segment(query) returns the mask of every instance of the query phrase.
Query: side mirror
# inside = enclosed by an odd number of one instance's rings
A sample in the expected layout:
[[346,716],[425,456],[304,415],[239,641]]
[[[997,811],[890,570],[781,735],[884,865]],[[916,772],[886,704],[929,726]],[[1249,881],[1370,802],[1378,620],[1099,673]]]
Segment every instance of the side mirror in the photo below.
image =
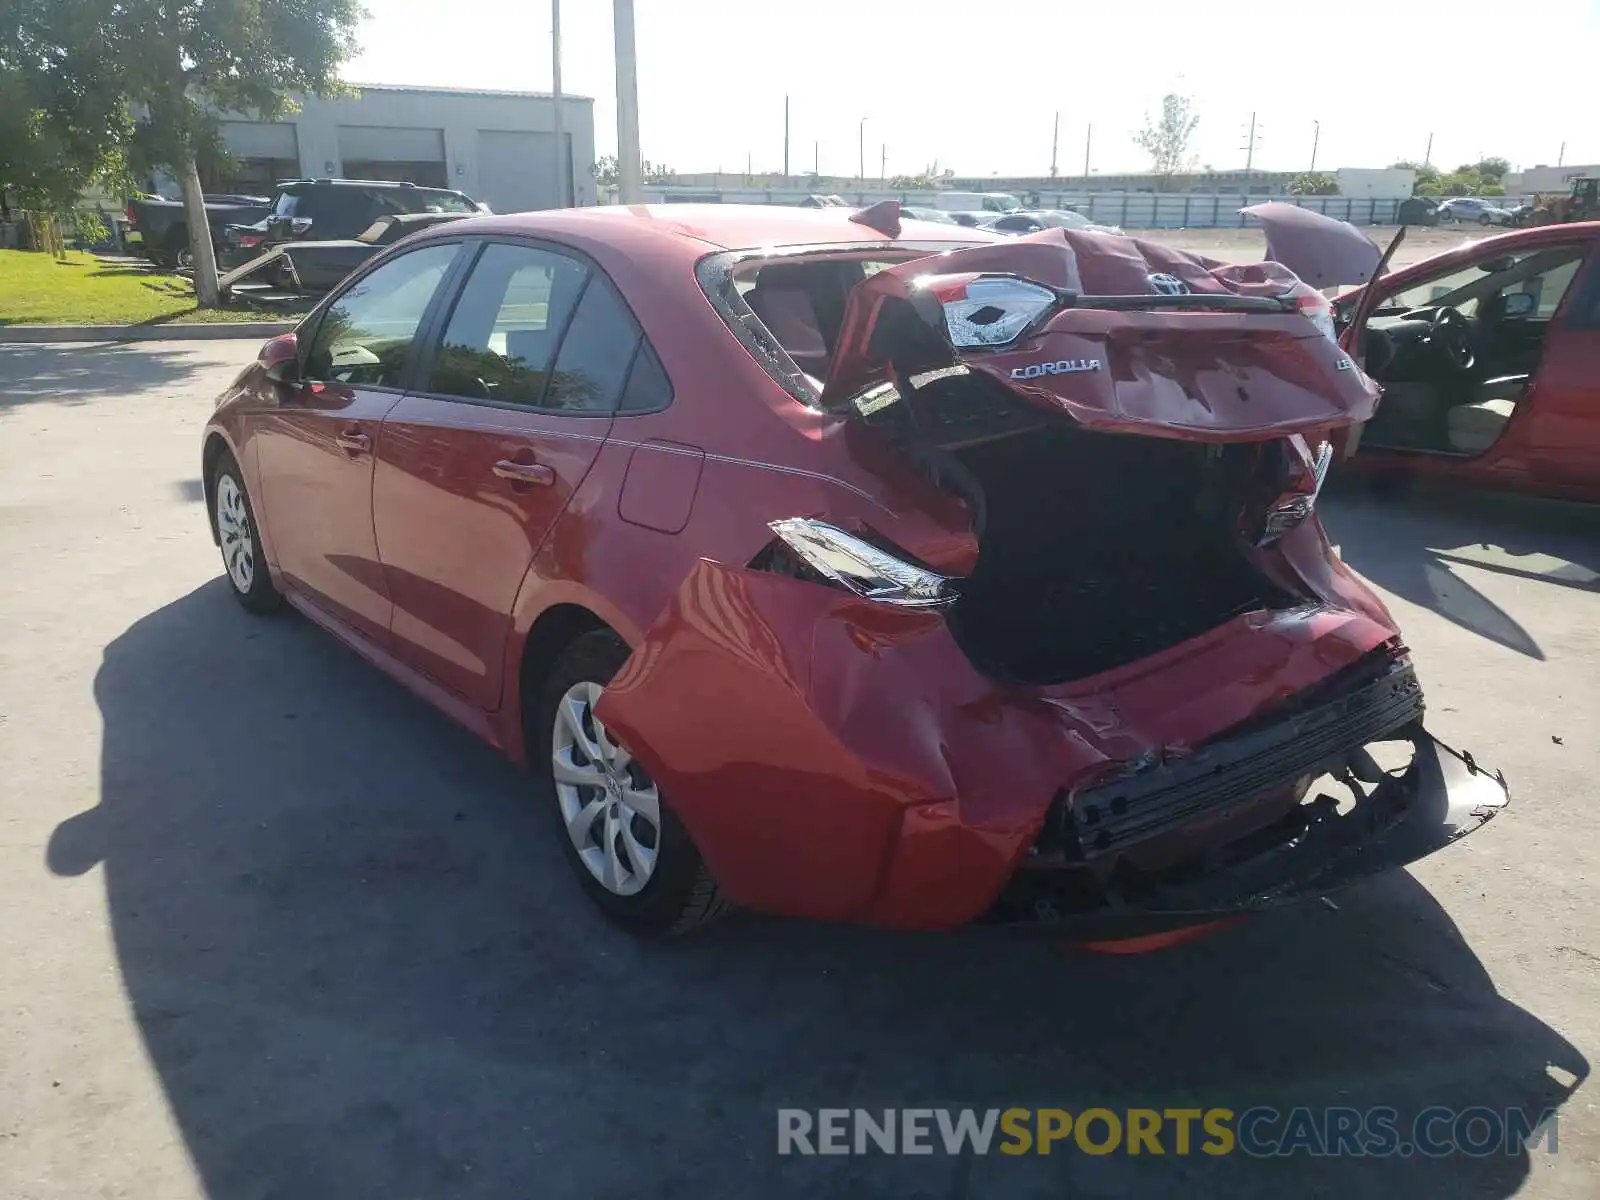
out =
[[270,339],[263,345],[258,357],[258,362],[267,378],[281,384],[291,384],[299,382],[300,372],[297,335],[292,331]]
[[1520,319],[1533,316],[1538,308],[1538,297],[1532,293],[1522,292],[1504,294],[1503,300],[1504,304],[1503,314],[1506,319]]

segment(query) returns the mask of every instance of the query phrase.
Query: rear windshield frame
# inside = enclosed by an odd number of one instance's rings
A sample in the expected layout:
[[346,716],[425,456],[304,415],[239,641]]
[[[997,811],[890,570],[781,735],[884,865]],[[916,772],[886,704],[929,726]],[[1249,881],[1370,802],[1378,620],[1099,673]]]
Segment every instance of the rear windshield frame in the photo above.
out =
[[741,297],[735,282],[740,270],[754,260],[766,262],[837,258],[852,259],[899,256],[905,261],[988,243],[984,241],[872,241],[855,243],[806,244],[797,246],[755,248],[710,254],[696,262],[696,277],[702,290],[727,327],[764,370],[789,396],[809,408],[822,413],[821,393],[809,383],[808,378]]

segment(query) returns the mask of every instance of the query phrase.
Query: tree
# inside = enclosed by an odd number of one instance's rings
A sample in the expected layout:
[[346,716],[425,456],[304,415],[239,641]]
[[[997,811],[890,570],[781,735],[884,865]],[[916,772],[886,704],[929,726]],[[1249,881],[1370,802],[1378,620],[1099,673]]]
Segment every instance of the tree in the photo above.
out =
[[1296,175],[1289,181],[1288,192],[1293,195],[1327,196],[1339,194],[1338,183],[1331,173],[1307,171]]
[[[599,187],[608,188],[617,186],[620,177],[617,159],[615,155],[600,156],[591,170]],[[676,176],[675,170],[663,164],[654,164],[644,159],[641,164],[641,180],[646,183],[663,184],[670,183]]]
[[[99,86],[115,95],[125,110],[140,113],[130,149],[134,166],[168,169],[180,182],[195,272],[196,297],[203,308],[217,304],[216,265],[197,167],[197,155],[219,144],[214,111],[241,112],[270,122],[292,110],[294,93],[326,95],[339,91],[338,68],[354,50],[354,29],[362,13],[359,0],[10,0],[26,40],[41,56],[73,66],[97,60]],[[90,81],[74,79],[85,90]]]
[[22,24],[6,24],[7,37],[0,38],[0,199],[9,192],[26,208],[61,213],[93,183],[124,184],[122,150],[132,123],[116,91],[106,86],[106,50],[89,39],[68,48],[40,44]]
[[1401,160],[1390,164],[1391,169],[1406,169],[1414,171],[1416,176],[1413,188],[1413,195],[1431,195],[1438,194],[1437,183],[1440,177],[1439,171],[1430,164],[1419,163],[1413,160]]
[[1133,139],[1151,158],[1153,172],[1164,177],[1169,177],[1185,166],[1188,146],[1200,119],[1192,110],[1191,99],[1170,92],[1163,97],[1160,119],[1154,120],[1146,113],[1144,127]]

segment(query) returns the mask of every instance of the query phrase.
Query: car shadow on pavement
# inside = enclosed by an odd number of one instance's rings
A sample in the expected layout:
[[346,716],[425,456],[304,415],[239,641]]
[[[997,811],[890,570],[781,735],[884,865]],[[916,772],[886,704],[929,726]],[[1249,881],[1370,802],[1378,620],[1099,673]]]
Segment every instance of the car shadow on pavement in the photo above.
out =
[[1531,1170],[1527,1149],[1480,1157],[1337,1159],[1154,1156],[1091,1156],[1062,1144],[1050,1156],[778,1158],[777,1107],[1107,1107],[1394,1106],[1403,1122],[1425,1106],[1557,1107],[1589,1073],[1581,1053],[1537,1018],[1499,996],[1464,936],[1420,885],[1403,873],[1321,905],[1302,905],[1157,955],[1109,958],[993,931],[909,935],[737,916],[697,936],[662,944],[635,943],[602,922],[568,874],[556,826],[521,773],[299,618],[251,619],[218,579],[140,620],[107,647],[94,687],[104,724],[100,805],[59,825],[46,852],[57,875],[103,870],[121,974],[149,1053],[209,1196],[351,1200],[356,1197],[983,1196],[1127,1193],[1278,1197],[1289,1194],[1511,1196]]
[[0,411],[33,403],[84,404],[109,394],[130,394],[149,389],[168,388],[191,379],[206,366],[188,347],[157,347],[138,343],[106,344],[16,344],[0,346]]
[[[1385,590],[1437,613],[1461,627],[1534,659],[1545,659],[1544,651],[1516,618],[1476,589],[1459,568],[1477,569],[1528,580],[1587,590],[1600,590],[1600,507],[1467,489],[1415,488],[1402,498],[1384,495],[1356,481],[1332,489],[1320,511],[1346,563]],[[1462,543],[1463,530],[1471,530],[1472,542]]]

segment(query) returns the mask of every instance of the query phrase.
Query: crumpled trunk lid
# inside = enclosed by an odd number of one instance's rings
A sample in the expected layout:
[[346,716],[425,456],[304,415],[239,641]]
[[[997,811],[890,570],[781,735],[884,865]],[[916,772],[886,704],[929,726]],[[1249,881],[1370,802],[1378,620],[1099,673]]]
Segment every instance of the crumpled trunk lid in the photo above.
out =
[[[1136,238],[1068,230],[1050,230],[1026,237],[923,258],[882,270],[858,285],[849,298],[822,396],[824,406],[843,412],[864,391],[884,382],[906,383],[919,373],[957,367],[990,376],[1036,407],[1068,415],[1086,428],[1206,441],[1258,441],[1299,433],[1321,433],[1370,418],[1380,391],[1339,347],[1299,311],[1302,304],[1322,304],[1314,291],[1276,263],[1228,264]],[[945,307],[974,281],[999,278],[1041,285],[1056,298],[1018,337],[999,345],[956,345]],[[995,319],[979,302],[957,300],[978,321]]]

